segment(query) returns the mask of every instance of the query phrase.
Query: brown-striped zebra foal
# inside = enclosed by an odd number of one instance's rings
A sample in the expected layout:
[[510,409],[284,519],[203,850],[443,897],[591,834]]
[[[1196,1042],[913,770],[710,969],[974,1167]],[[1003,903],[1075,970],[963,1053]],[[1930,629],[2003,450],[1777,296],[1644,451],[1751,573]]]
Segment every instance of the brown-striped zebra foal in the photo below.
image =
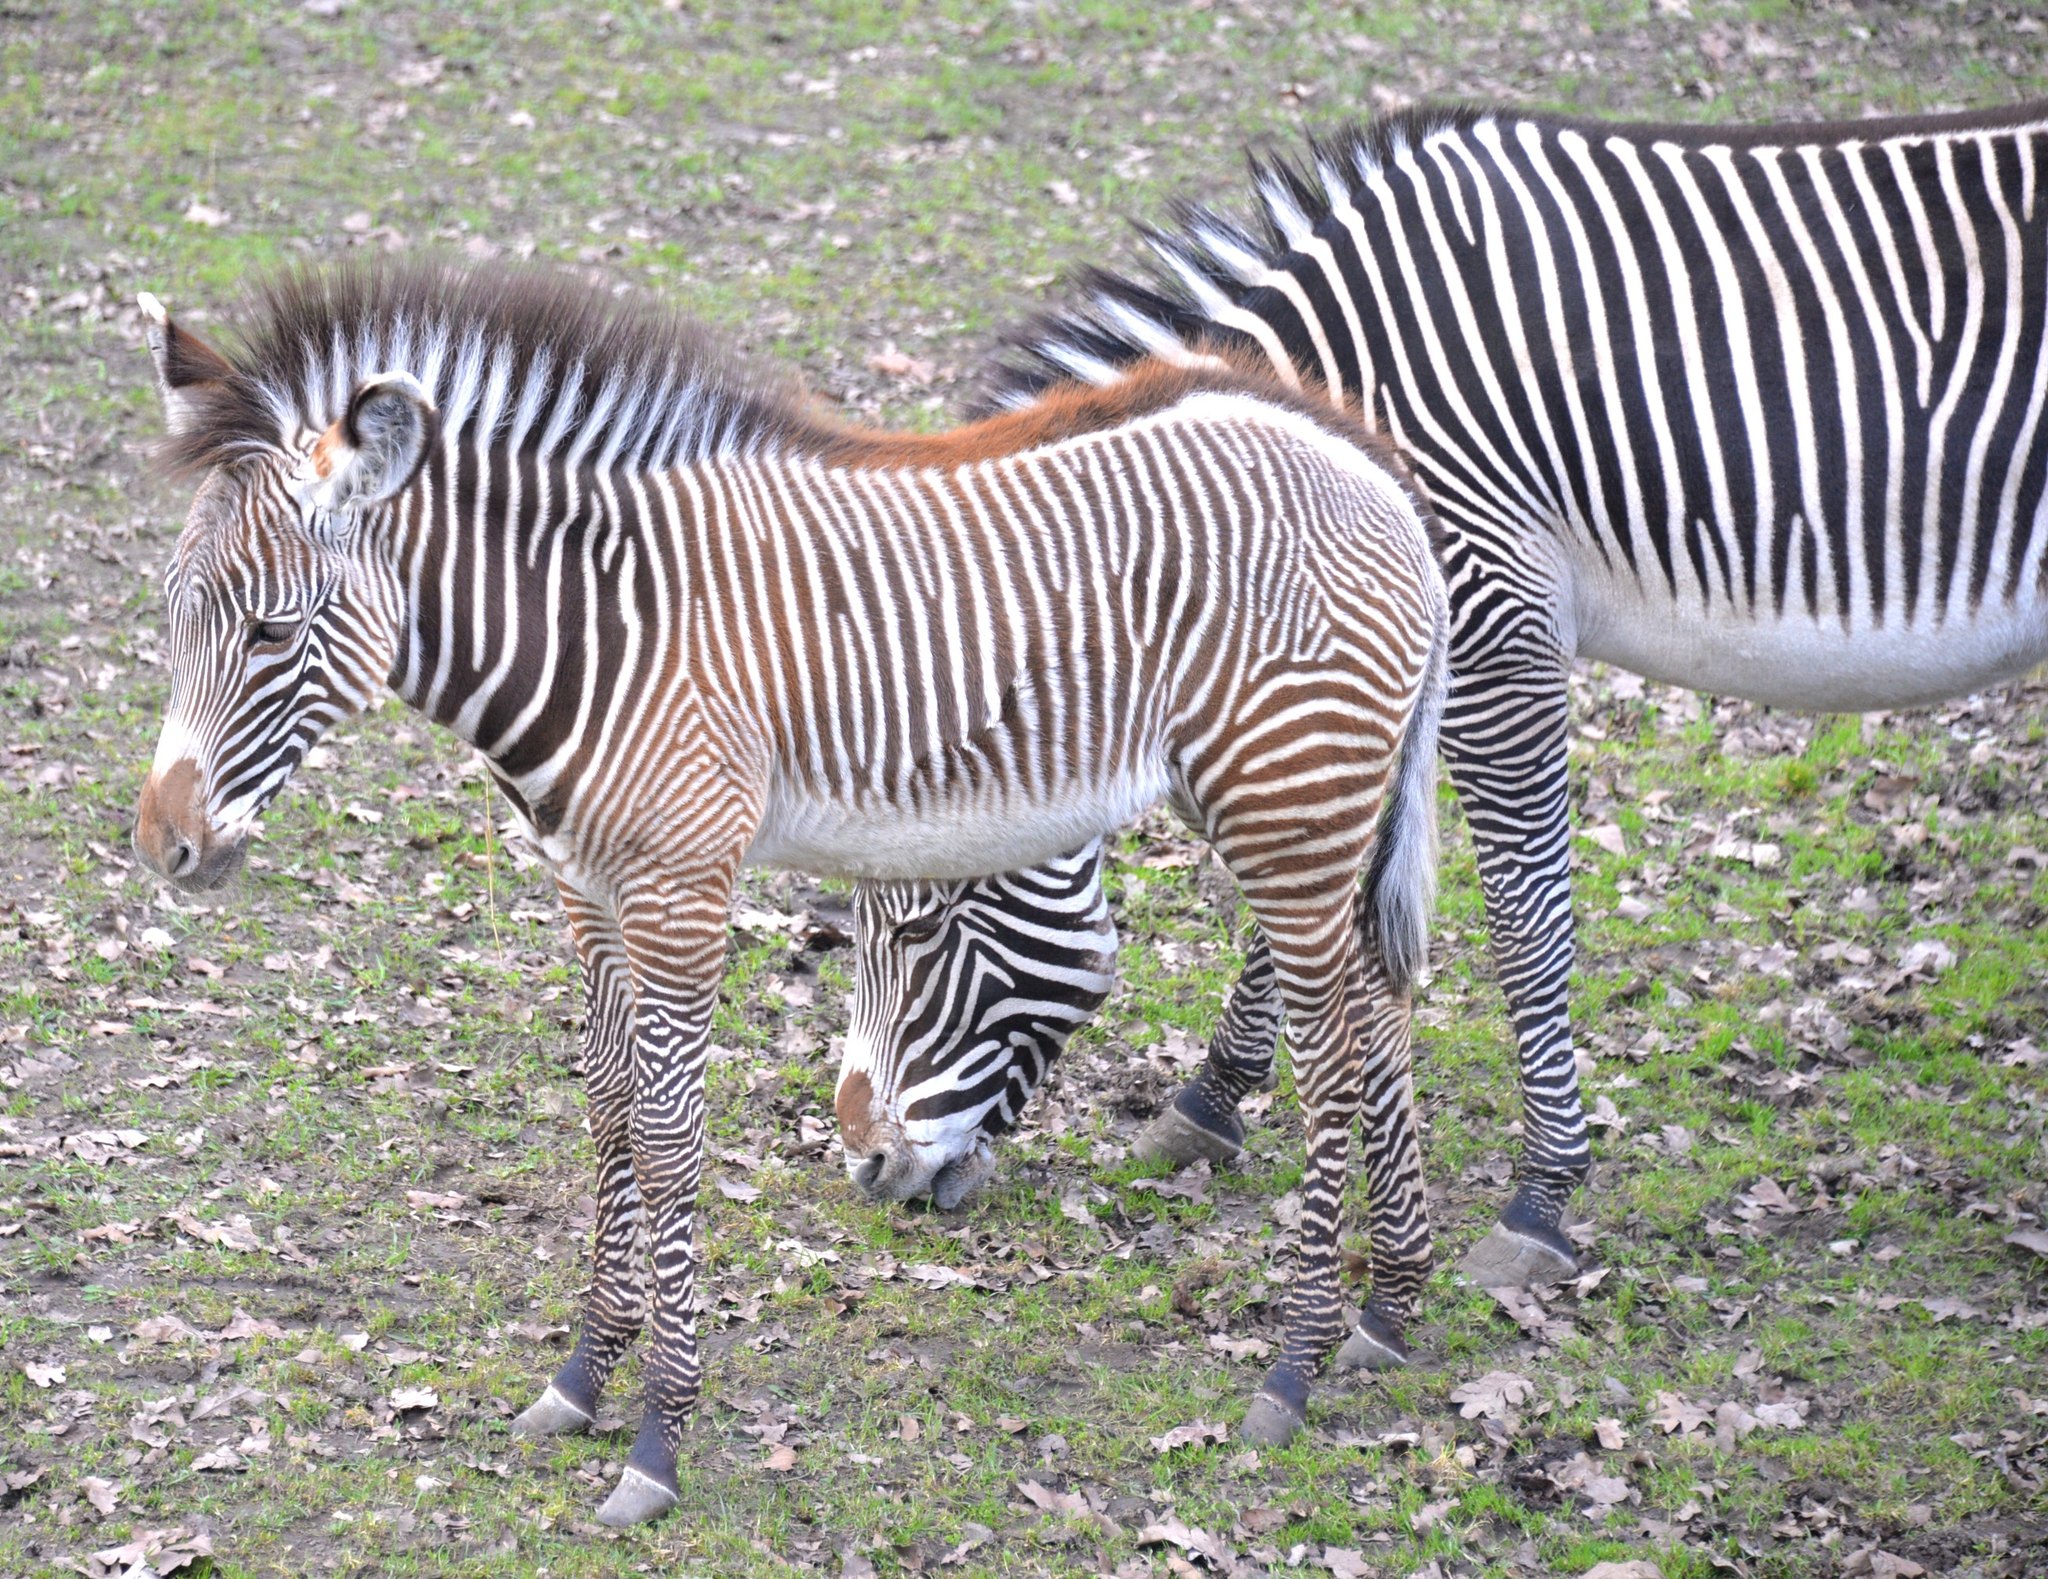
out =
[[388,688],[480,749],[555,870],[586,978],[590,1121],[600,1166],[594,1285],[578,1346],[520,1426],[536,1434],[583,1427],[652,1296],[647,1415],[603,1520],[631,1523],[674,1503],[681,1432],[699,1391],[692,1226],[703,1154],[705,1052],[737,870],[752,861],[858,878],[962,878],[1044,862],[1166,799],[1214,843],[1259,918],[1286,998],[1310,1148],[1302,1236],[1284,1351],[1245,1425],[1253,1438],[1283,1438],[1301,1419],[1311,1378],[1344,1331],[1334,1266],[1349,1124],[1362,1111],[1390,1139],[1371,1148],[1374,1299],[1346,1353],[1362,1362],[1393,1347],[1426,1271],[1428,1244],[1409,1076],[1406,984],[1422,953],[1432,870],[1434,732],[1444,668],[1445,597],[1416,504],[1351,420],[1221,364],[1143,367],[1109,391],[1059,390],[1016,413],[932,439],[843,429],[744,373],[688,327],[540,277],[418,266],[300,273],[268,286],[232,353],[213,351],[144,299],[177,465],[201,478],[167,577],[173,682],[161,742],[137,810],[136,845],[151,866],[184,887],[208,887],[232,870],[256,818],[321,731]]

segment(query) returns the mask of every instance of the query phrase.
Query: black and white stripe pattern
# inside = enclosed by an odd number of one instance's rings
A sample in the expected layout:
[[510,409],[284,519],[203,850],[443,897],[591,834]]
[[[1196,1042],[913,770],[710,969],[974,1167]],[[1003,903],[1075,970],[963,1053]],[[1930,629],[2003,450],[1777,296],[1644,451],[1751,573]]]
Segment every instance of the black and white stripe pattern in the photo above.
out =
[[856,980],[840,1072],[837,1106],[847,1167],[855,1184],[875,1199],[900,1200],[929,1191],[942,1209],[957,1205],[986,1175],[991,1162],[987,1141],[1011,1128],[1070,1035],[1096,1013],[1114,985],[1118,934],[1101,886],[1102,846],[1096,840],[1077,853],[1020,873],[953,883],[861,883],[856,888]]
[[[692,1238],[705,1135],[704,1068],[734,882],[743,861],[879,880],[963,880],[1052,860],[1166,799],[1211,839],[1262,925],[1294,1037],[1309,1138],[1301,1246],[1284,1350],[1259,1407],[1275,1436],[1299,1423],[1310,1381],[1344,1331],[1335,1238],[1352,1121],[1367,1112],[1376,1285],[1359,1342],[1392,1353],[1427,1272],[1428,1232],[1407,1063],[1407,985],[1427,931],[1435,737],[1449,643],[1444,591],[1416,500],[1355,419],[1231,367],[1138,369],[1108,392],[1069,389],[955,434],[910,439],[838,428],[745,376],[686,330],[515,275],[424,267],[292,275],[263,298],[245,350],[225,358],[155,315],[152,341],[180,460],[208,476],[179,548],[171,615],[180,686],[138,815],[137,848],[167,875],[202,881],[205,849],[239,837],[211,814],[226,742],[250,720],[189,698],[259,694],[241,633],[194,612],[221,607],[260,623],[251,588],[295,590],[301,614],[280,645],[312,653],[350,621],[375,637],[353,647],[352,698],[390,689],[479,748],[555,871],[593,998],[584,1042],[599,1170],[597,1257],[589,1314],[573,1354],[520,1424],[534,1433],[581,1427],[646,1312],[648,1412],[604,1519],[631,1523],[673,1504],[683,1428],[700,1389]],[[331,715],[328,687],[305,687],[262,715],[272,761],[287,762]],[[1001,1001],[1037,1045],[1053,1022]],[[196,876],[165,858],[186,842],[203,851]]]
[[1847,710],[1914,705],[1990,683],[2048,657],[2048,193],[2048,105],[1924,120],[1740,129],[1634,126],[1462,111],[1415,111],[1314,147],[1305,165],[1254,165],[1263,222],[1251,229],[1195,207],[1149,237],[1162,263],[1154,283],[1088,275],[1080,307],[1042,319],[1018,339],[991,399],[1000,407],[1065,376],[1109,383],[1134,359],[1249,347],[1284,375],[1358,399],[1411,466],[1440,520],[1453,610],[1453,683],[1442,743],[1475,839],[1500,972],[1520,1046],[1526,1129],[1522,1186],[1474,1269],[1488,1276],[1556,1275],[1572,1263],[1557,1217],[1590,1156],[1566,1019],[1572,936],[1568,878],[1565,673],[1575,656],[1596,657],[1662,680],[1804,709]]

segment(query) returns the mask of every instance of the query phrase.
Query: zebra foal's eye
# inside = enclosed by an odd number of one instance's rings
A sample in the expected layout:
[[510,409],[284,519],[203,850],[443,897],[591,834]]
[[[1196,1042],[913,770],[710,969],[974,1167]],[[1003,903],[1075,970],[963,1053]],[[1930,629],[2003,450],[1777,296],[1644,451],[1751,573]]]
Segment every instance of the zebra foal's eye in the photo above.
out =
[[246,643],[251,648],[279,646],[289,642],[298,630],[299,622],[294,619],[264,619],[252,617],[246,624]]
[[893,935],[899,942],[916,943],[927,941],[936,936],[943,925],[944,915],[942,911],[933,911],[901,921],[893,928]]

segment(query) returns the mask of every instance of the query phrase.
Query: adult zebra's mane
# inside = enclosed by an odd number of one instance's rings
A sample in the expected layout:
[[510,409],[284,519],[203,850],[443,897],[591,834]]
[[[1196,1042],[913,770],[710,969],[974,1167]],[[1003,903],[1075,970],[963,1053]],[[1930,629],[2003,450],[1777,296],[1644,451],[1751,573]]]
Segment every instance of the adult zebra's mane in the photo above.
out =
[[617,298],[566,272],[431,260],[336,263],[281,272],[257,285],[220,351],[233,370],[224,378],[182,388],[192,416],[168,442],[164,459],[178,472],[200,471],[322,431],[342,416],[355,383],[372,374],[400,369],[418,378],[436,404],[445,433],[521,430],[522,448],[574,455],[601,465],[674,466],[720,456],[823,445],[834,429],[810,413],[791,380],[749,366],[702,324],[634,297]]
[[[1247,156],[1255,215],[1244,221],[1201,202],[1170,203],[1167,224],[1134,226],[1153,257],[1136,278],[1099,267],[1084,267],[1067,282],[1073,305],[1039,313],[1007,335],[969,412],[976,415],[1018,407],[1066,379],[1106,385],[1138,359],[1184,355],[1188,348],[1236,349],[1262,359],[1246,335],[1219,321],[1247,302],[1359,184],[1441,134],[1461,135],[1486,120],[1678,146],[1748,148],[1909,139],[2048,124],[2048,102],[2029,102],[1992,110],[1845,121],[1732,125],[1608,121],[1511,109],[1449,104],[1414,107],[1307,140],[1305,157],[1254,151]],[[1294,312],[1267,320],[1299,373],[1312,378],[1319,374],[1317,349]]]

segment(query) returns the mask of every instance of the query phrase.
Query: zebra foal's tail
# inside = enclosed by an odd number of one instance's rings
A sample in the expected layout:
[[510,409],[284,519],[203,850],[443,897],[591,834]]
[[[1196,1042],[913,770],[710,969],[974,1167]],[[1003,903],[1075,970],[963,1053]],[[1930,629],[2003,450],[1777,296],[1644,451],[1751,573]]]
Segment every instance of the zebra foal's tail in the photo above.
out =
[[1406,997],[1427,963],[1430,922],[1436,897],[1438,865],[1437,742],[1448,682],[1448,618],[1440,608],[1431,652],[1380,817],[1360,898],[1360,921],[1369,945],[1377,949],[1395,992]]

